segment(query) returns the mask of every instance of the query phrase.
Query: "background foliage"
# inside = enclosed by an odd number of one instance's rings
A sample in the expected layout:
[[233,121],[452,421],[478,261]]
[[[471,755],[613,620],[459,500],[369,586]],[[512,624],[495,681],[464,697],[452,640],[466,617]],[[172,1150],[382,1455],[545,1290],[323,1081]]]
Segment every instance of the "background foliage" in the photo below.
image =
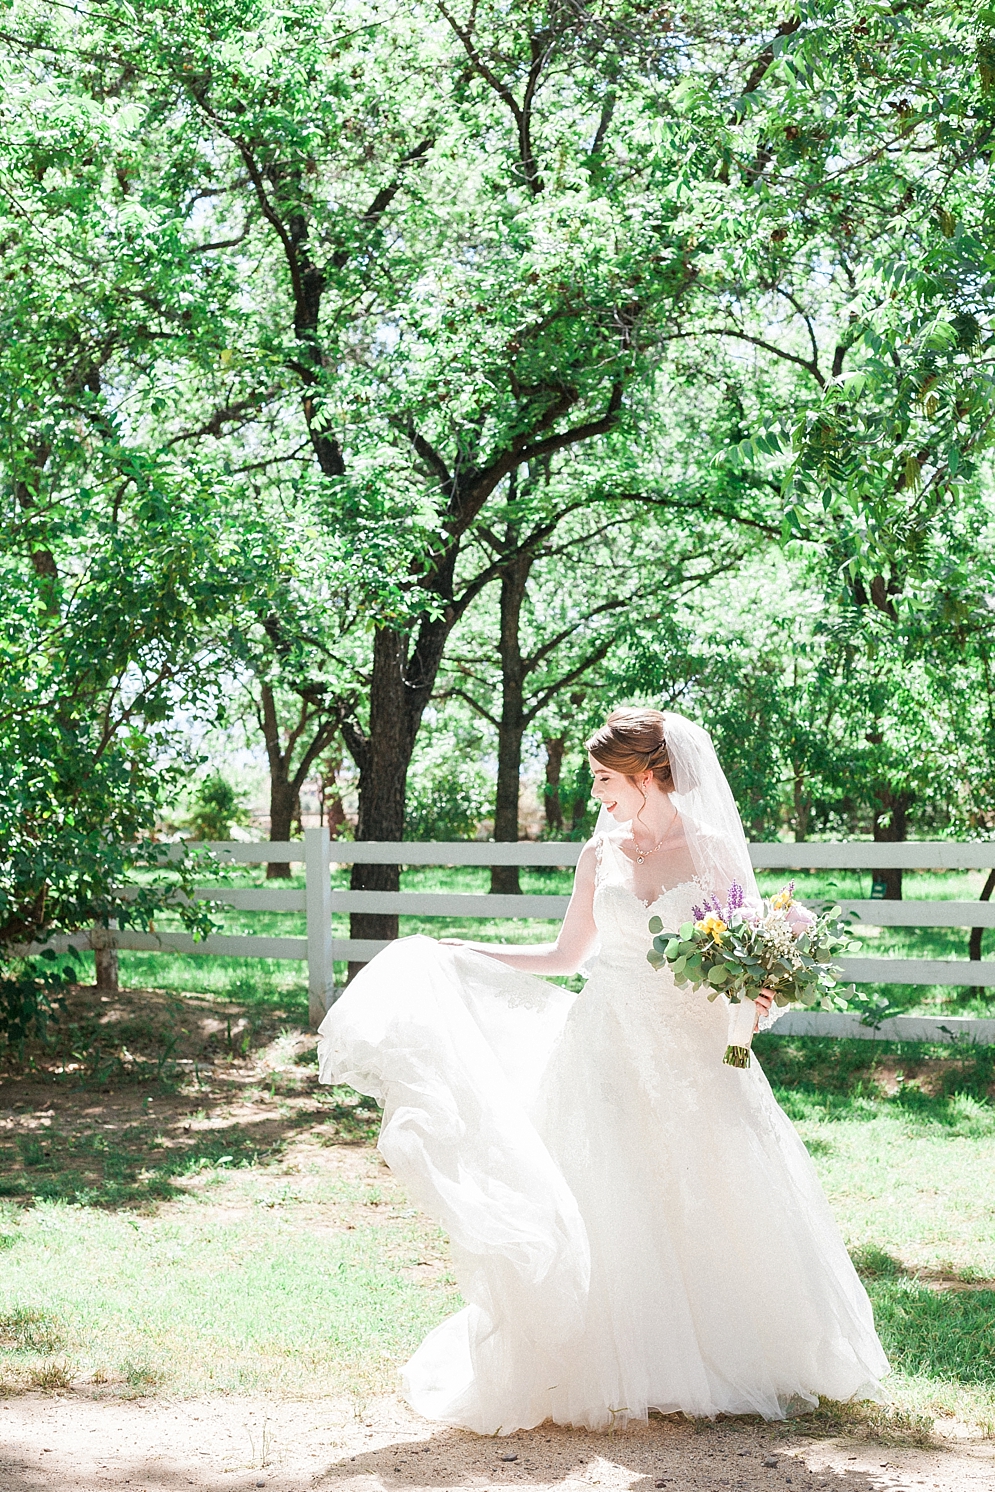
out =
[[[992,411],[991,165],[995,70],[995,15],[961,3],[826,0],[669,10],[574,0],[333,6],[314,0],[63,6],[4,0],[2,35],[0,450],[3,468],[1,751],[6,791],[0,929],[8,950],[39,931],[152,913],[152,889],[134,900],[134,844],[177,817],[178,784],[208,769],[188,819],[237,822],[237,796],[216,778],[239,731],[266,770],[270,833],[281,840],[300,822],[302,793],[319,796],[338,831],[369,837],[585,832],[584,734],[611,703],[639,699],[674,704],[710,724],[753,836],[988,834],[992,827],[992,503],[987,457]],[[355,867],[353,885],[393,889],[394,867]],[[354,936],[389,936],[393,918],[356,916]],[[494,889],[517,889],[510,868],[493,872]]]

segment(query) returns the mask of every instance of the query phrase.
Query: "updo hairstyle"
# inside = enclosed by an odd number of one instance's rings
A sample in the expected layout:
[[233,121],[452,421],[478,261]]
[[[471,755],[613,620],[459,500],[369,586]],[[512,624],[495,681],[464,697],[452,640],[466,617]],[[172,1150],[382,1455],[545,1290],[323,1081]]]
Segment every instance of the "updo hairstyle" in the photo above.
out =
[[585,748],[598,763],[633,780],[646,771],[652,771],[657,784],[664,791],[672,791],[674,787],[665,732],[666,717],[659,711],[647,708],[623,707],[613,711],[602,726],[585,742]]

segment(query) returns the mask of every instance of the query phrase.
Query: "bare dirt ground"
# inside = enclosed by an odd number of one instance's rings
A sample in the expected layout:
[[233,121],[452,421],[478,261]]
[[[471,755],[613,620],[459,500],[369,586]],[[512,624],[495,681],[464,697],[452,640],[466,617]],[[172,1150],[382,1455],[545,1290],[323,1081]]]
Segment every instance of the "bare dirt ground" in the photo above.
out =
[[191,1160],[225,1150],[234,1162],[271,1163],[317,1124],[324,1140],[374,1138],[379,1116],[373,1111],[342,1106],[328,1090],[317,1088],[313,1035],[297,1031],[283,1014],[210,997],[157,990],[124,990],[111,997],[84,986],[71,990],[51,1047],[29,1046],[26,1064],[0,1071],[0,1194],[15,1202],[38,1196],[91,1205],[148,1209],[181,1195],[180,1179]]
[[352,1404],[326,1400],[302,1403],[230,1398],[178,1402],[126,1401],[69,1393],[18,1397],[0,1404],[0,1487],[5,1492],[96,1492],[100,1489],[165,1492],[192,1487],[207,1492],[246,1492],[257,1487],[282,1492],[334,1487],[346,1492],[390,1492],[394,1489],[538,1489],[691,1492],[822,1492],[886,1492],[917,1488],[946,1492],[990,1492],[995,1486],[995,1443],[980,1440],[928,1449],[852,1442],[844,1438],[813,1439],[782,1428],[739,1422],[700,1427],[681,1420],[658,1419],[605,1436],[547,1427],[502,1438],[486,1438],[425,1425],[394,1399],[376,1400],[359,1419]]

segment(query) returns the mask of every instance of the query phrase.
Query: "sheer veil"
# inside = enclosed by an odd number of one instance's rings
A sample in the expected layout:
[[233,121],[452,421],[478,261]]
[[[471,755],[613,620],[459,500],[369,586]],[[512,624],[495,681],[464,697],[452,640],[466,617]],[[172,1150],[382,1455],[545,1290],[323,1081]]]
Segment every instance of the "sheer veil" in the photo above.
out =
[[[679,815],[698,882],[724,906],[733,882],[741,886],[745,903],[759,908],[760,896],[740,815],[708,731],[678,713],[665,712],[665,733],[674,785],[672,800]],[[595,829],[595,838],[605,836],[615,839],[627,833],[629,825],[621,825],[602,807]]]

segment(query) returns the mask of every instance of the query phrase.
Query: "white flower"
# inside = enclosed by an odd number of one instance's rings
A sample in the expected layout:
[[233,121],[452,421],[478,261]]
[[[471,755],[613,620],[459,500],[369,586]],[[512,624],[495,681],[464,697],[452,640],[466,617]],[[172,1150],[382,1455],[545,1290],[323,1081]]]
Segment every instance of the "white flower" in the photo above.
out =
[[772,908],[765,916],[759,928],[766,948],[777,958],[791,962],[795,951],[795,937],[784,910]]

